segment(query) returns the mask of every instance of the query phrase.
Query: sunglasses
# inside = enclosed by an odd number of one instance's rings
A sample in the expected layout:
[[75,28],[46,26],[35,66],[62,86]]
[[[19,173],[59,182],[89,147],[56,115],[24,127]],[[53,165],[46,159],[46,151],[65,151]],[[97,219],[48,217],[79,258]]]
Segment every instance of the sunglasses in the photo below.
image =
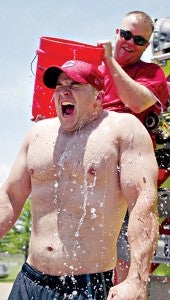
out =
[[143,46],[147,44],[149,42],[146,39],[141,36],[133,35],[131,32],[131,31],[120,29],[120,36],[124,38],[127,41],[133,38],[134,43],[139,46]]

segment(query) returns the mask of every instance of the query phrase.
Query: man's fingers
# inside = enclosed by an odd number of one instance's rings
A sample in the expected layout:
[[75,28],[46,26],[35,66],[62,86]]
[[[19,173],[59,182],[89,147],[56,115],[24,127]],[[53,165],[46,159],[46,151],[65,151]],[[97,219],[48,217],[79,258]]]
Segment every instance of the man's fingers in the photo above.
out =
[[97,43],[97,45],[100,45],[111,44],[111,41],[109,40],[99,40]]

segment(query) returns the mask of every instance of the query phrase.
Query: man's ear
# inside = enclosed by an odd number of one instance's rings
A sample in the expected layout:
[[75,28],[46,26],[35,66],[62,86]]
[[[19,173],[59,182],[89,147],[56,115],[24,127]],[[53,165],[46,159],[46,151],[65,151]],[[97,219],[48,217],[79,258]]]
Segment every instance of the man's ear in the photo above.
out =
[[104,98],[105,93],[104,92],[103,90],[99,91],[96,91],[97,95],[96,93],[96,101],[101,101],[101,103]]

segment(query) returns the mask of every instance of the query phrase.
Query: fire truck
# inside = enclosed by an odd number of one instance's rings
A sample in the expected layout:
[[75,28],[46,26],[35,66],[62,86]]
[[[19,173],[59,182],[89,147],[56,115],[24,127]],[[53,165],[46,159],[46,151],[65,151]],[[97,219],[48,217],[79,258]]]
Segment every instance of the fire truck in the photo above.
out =
[[[158,190],[158,202],[159,224],[160,224],[159,231],[159,238],[156,251],[152,262],[150,280],[150,295],[149,299],[166,300],[168,298],[170,287],[170,97],[159,118],[158,126],[154,129],[155,131],[156,140],[157,144],[155,152],[159,168],[159,176],[158,181],[160,184]],[[170,17],[167,17],[159,19],[155,19],[155,23],[153,36],[151,44],[153,57],[151,61],[161,66],[164,71],[167,81],[168,88],[170,94]]]

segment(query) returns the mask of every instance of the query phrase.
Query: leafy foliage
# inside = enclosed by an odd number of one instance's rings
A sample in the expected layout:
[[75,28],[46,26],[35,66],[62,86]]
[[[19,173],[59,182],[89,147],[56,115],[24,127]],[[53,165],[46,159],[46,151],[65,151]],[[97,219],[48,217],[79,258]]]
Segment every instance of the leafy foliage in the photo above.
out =
[[1,241],[0,239],[0,252],[7,252],[10,254],[24,254],[26,259],[28,255],[28,253],[29,241],[31,229],[31,214],[30,210],[31,204],[31,199],[29,198],[26,202],[19,218],[13,227],[5,236]]

